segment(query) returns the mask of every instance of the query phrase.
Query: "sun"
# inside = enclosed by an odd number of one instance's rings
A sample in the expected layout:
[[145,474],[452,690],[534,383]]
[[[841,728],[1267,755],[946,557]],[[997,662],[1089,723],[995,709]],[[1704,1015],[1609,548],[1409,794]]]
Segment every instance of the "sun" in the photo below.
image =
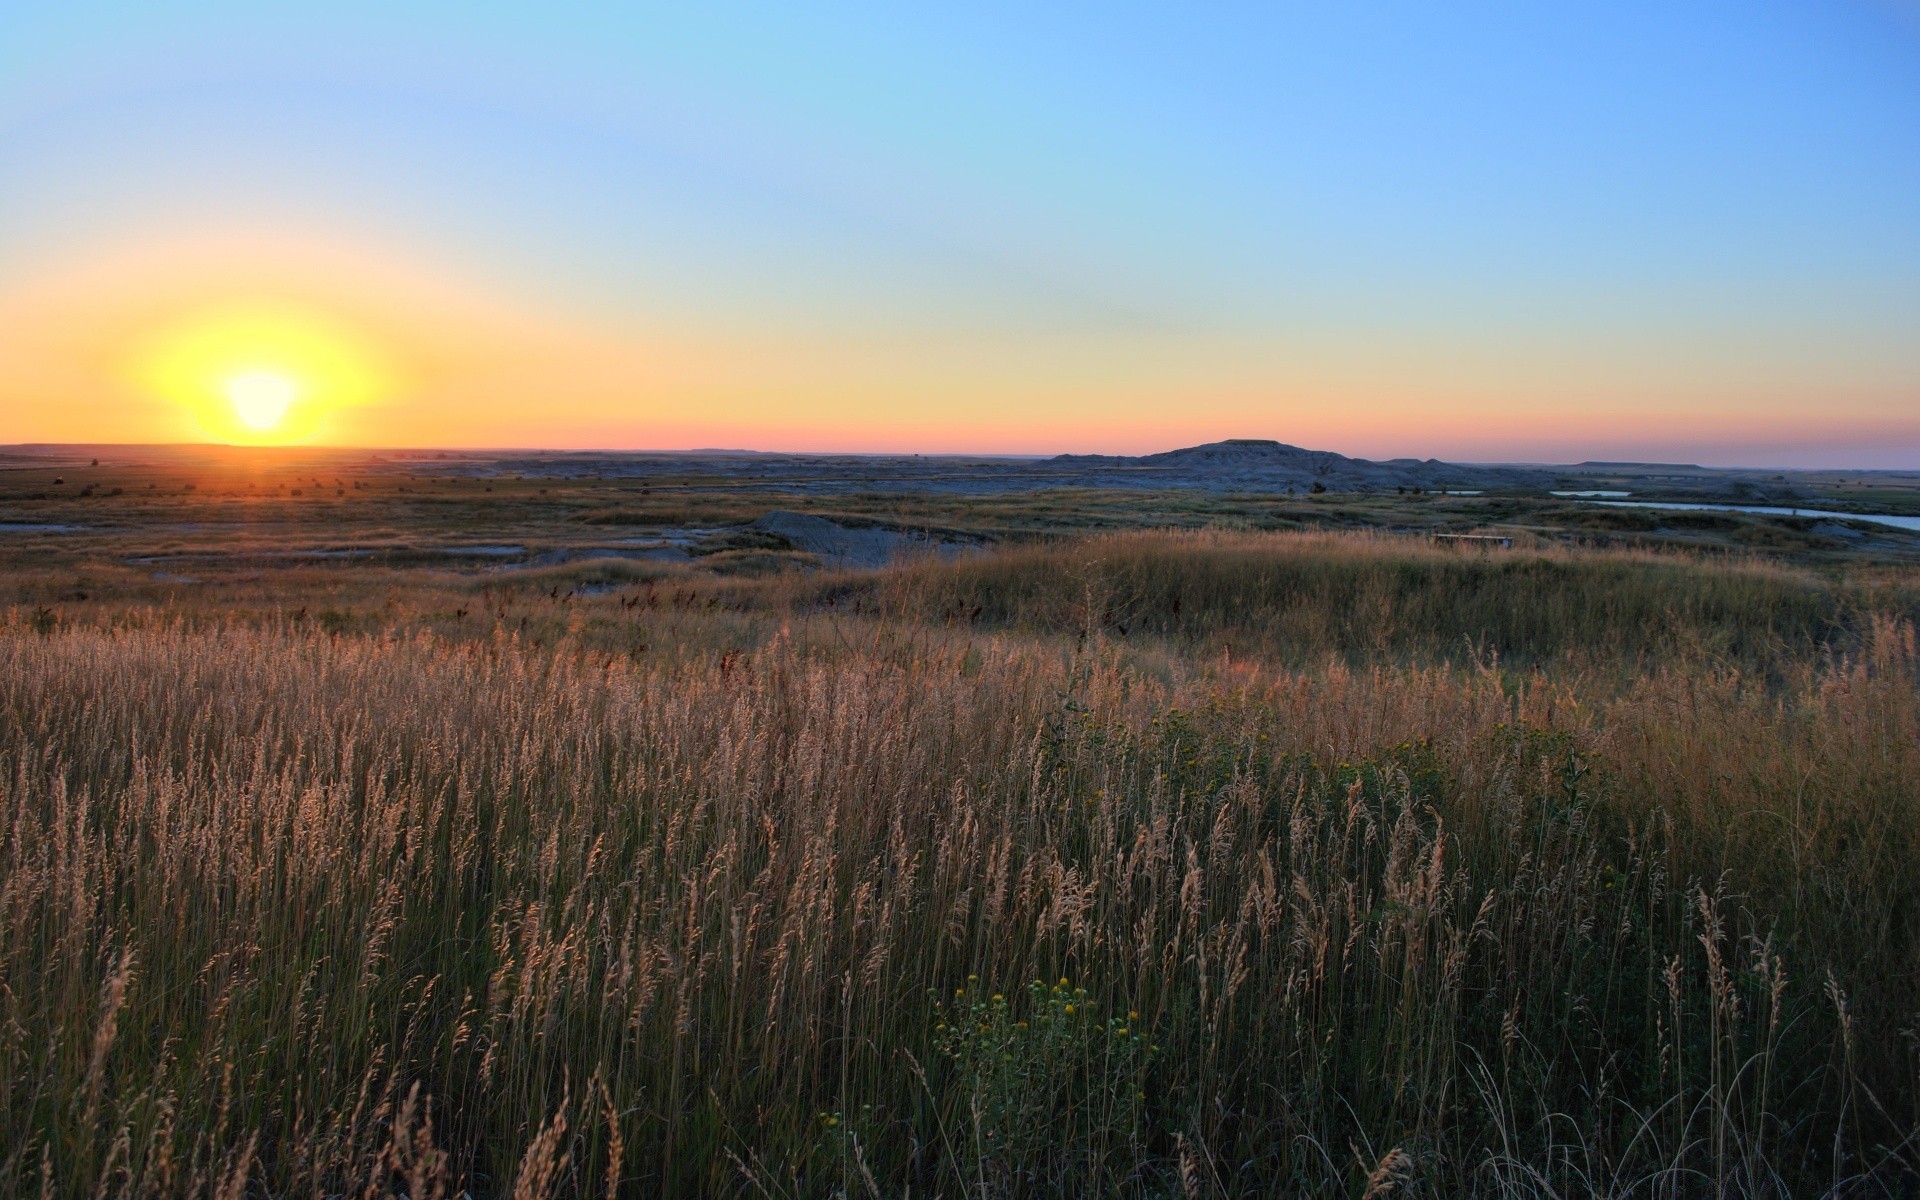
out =
[[176,404],[191,431],[212,441],[237,445],[285,445],[323,441],[338,434],[338,413],[381,401],[393,393],[396,380],[385,359],[359,332],[327,313],[296,305],[247,301],[195,311],[154,332],[135,352],[134,376],[143,390]]
[[270,432],[281,424],[301,392],[295,381],[278,372],[262,370],[239,373],[227,380],[224,390],[239,421],[250,430],[262,433]]

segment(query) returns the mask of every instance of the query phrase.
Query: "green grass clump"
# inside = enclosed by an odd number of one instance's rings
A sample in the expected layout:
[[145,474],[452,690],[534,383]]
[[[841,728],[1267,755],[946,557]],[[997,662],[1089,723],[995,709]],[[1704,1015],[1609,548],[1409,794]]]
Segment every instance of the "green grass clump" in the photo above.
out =
[[1079,1190],[1099,1180],[1119,1178],[1147,1155],[1146,1107],[1149,1064],[1158,1047],[1149,1042],[1137,1011],[1116,1014],[1099,1011],[1099,1000],[1064,978],[1051,985],[1035,980],[1009,998],[1002,993],[987,994],[972,975],[949,999],[930,992],[936,1013],[935,1044],[944,1063],[944,1090],[959,1103],[937,1121],[944,1139],[957,1136],[966,1153],[954,1147],[954,1158],[971,1163],[982,1191]]

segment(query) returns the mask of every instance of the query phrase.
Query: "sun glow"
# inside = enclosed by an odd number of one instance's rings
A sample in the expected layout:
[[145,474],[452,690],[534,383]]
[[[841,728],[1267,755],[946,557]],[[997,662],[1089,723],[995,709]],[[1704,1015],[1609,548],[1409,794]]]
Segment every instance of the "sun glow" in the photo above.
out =
[[200,435],[221,442],[253,445],[303,443],[326,437],[330,419],[342,409],[379,401],[394,392],[394,380],[377,353],[354,331],[323,314],[285,306],[254,304],[201,311],[159,332],[142,348],[136,373],[142,387],[181,406]]

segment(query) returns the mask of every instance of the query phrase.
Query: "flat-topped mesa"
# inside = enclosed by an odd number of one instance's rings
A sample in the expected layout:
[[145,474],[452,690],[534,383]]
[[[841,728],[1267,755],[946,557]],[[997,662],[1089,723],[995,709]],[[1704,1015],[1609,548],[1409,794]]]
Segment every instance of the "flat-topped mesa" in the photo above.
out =
[[1573,465],[1574,469],[1591,469],[1622,470],[1641,472],[1650,471],[1667,471],[1706,474],[1710,470],[1697,464],[1650,462],[1639,462],[1623,460],[1585,460]]
[[1253,468],[1269,467],[1327,469],[1337,465],[1356,461],[1334,452],[1311,450],[1269,439],[1229,439],[1222,441],[1203,444],[1144,456],[1138,460],[1143,464],[1171,466],[1197,466],[1212,465]]
[[1354,458],[1332,451],[1310,449],[1270,439],[1236,438],[1139,456],[1103,455],[1059,455],[1046,465],[1076,472],[1075,482],[1086,486],[1195,487],[1208,490],[1257,492],[1306,491],[1359,492],[1513,485],[1514,474],[1500,469],[1465,467],[1432,459],[1397,459],[1385,462]]
[[1057,464],[1164,466],[1202,465],[1269,466],[1294,466],[1317,461],[1354,461],[1332,452],[1311,450],[1270,439],[1236,438],[1143,455],[1060,454],[1047,461]]

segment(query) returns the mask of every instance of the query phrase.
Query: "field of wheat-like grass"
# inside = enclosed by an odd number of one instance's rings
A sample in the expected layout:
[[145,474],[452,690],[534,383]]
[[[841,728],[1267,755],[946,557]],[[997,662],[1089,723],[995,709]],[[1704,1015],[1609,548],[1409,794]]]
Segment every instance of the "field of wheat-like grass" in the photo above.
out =
[[859,574],[745,580],[624,578],[574,595],[451,582],[310,604],[295,593],[234,607],[142,601],[0,614],[0,1194],[75,1197],[1095,1196],[1866,1196],[1910,1194],[1920,1156],[1920,668],[1903,580],[1821,577],[1747,563],[1555,550],[1465,554],[1369,537],[1130,535]]

